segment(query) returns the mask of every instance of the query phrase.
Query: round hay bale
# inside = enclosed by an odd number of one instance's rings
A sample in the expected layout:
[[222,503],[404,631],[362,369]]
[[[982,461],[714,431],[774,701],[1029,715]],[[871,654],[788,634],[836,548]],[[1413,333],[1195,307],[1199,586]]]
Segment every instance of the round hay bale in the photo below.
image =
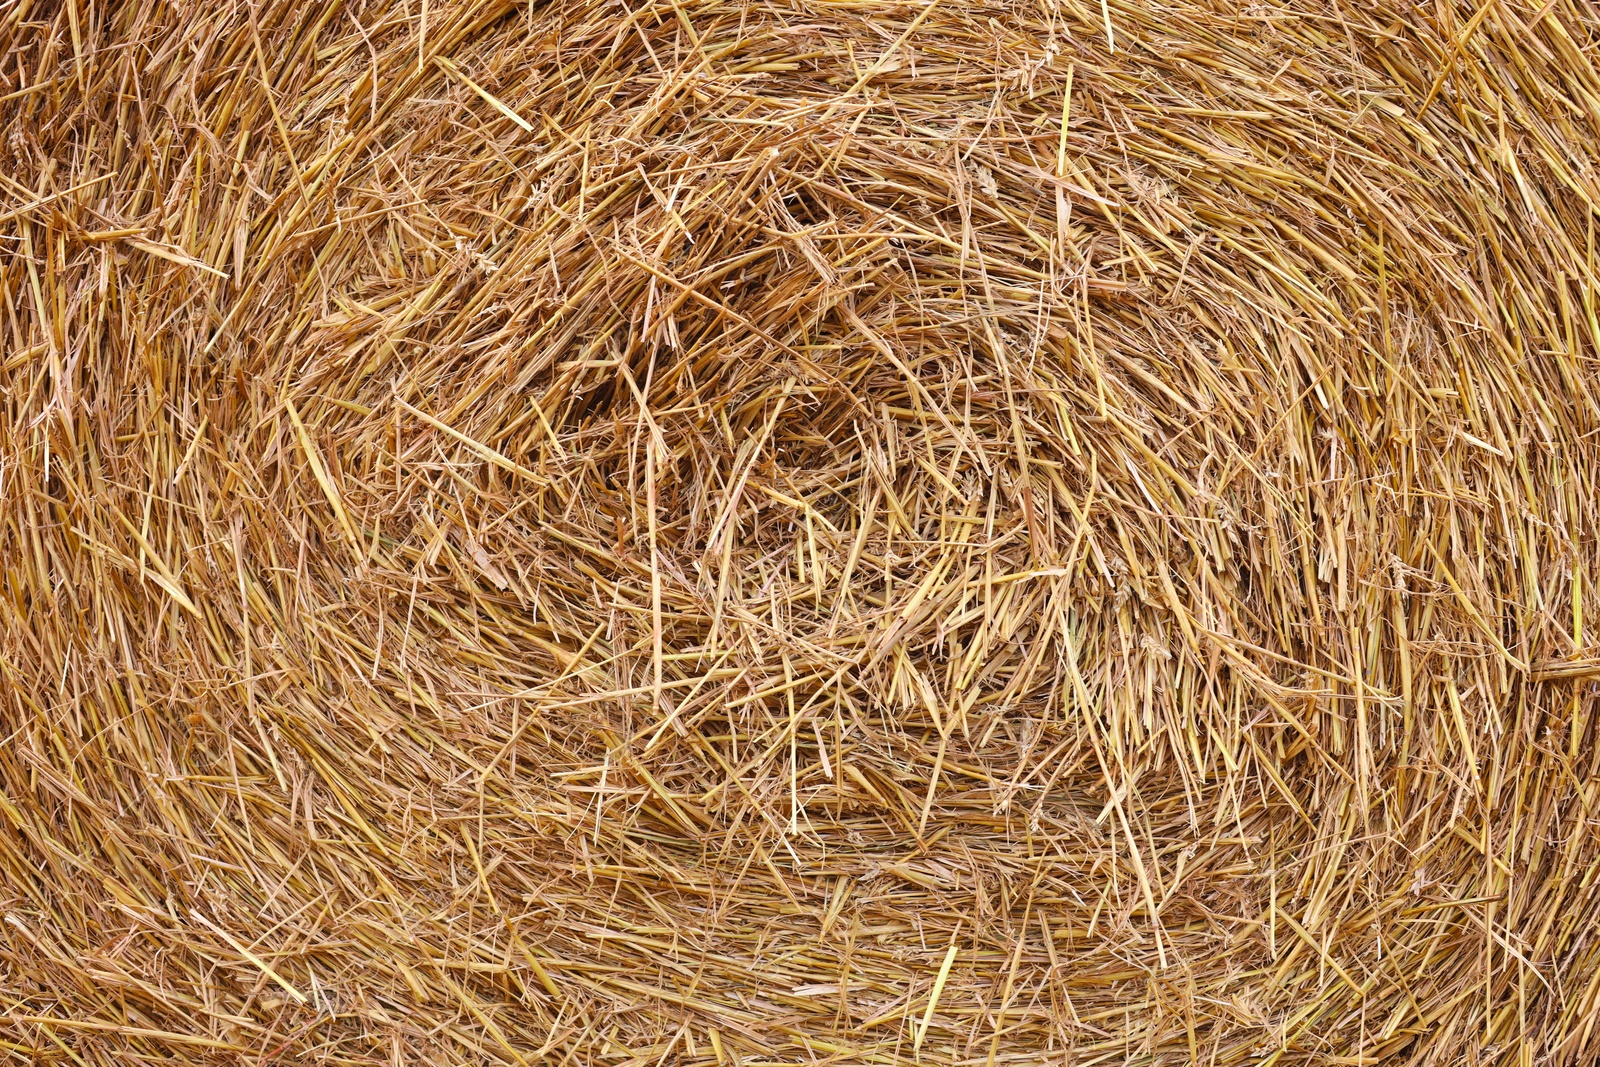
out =
[[0,737],[0,1050],[14,1063],[411,1064],[1589,1064],[1599,1053],[1595,580],[1599,430],[1600,13],[1590,0],[1274,3],[505,0],[190,3],[14,0],[0,5]]

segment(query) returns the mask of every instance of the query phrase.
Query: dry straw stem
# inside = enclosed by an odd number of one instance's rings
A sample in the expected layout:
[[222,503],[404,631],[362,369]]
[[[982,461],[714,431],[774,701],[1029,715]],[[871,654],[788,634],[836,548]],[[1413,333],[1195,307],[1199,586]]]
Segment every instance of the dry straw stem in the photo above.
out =
[[1595,606],[1600,360],[1600,10],[1590,0],[1266,3],[518,0],[0,0],[0,1058],[15,1064],[720,1064],[1591,1064],[1600,1054],[1600,793]]

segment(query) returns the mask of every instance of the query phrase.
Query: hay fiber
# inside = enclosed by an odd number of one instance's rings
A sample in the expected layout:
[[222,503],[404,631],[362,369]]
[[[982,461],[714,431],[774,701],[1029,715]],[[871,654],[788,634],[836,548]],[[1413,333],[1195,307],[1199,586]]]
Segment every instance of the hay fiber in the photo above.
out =
[[3,0],[0,25],[0,1058],[12,1064],[1141,1065],[1593,1064],[1600,1055],[1600,650],[1594,637],[1600,414],[1600,10],[1592,0],[1028,0],[325,0]]

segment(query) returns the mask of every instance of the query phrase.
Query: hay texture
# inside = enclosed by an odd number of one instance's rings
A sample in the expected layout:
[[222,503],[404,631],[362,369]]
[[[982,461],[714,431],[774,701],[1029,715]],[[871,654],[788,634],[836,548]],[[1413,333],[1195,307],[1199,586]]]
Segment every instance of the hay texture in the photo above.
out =
[[504,0],[8,0],[0,20],[0,1055],[13,1064],[699,1064],[1590,1064],[1600,1055],[1595,479],[1600,468],[1599,11],[1590,0],[1312,2]]

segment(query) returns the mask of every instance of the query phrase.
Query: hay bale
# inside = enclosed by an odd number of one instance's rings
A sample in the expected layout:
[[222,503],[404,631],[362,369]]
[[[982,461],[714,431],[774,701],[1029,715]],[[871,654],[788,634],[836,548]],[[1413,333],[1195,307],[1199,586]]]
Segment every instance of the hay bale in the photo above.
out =
[[1599,1054],[1594,609],[1600,327],[1595,250],[1600,92],[1593,2],[1236,4],[1230,1],[981,3],[421,0],[227,5],[18,0],[0,6],[0,495],[0,863],[0,1046],[11,1063],[1192,1063],[1589,1063]]

